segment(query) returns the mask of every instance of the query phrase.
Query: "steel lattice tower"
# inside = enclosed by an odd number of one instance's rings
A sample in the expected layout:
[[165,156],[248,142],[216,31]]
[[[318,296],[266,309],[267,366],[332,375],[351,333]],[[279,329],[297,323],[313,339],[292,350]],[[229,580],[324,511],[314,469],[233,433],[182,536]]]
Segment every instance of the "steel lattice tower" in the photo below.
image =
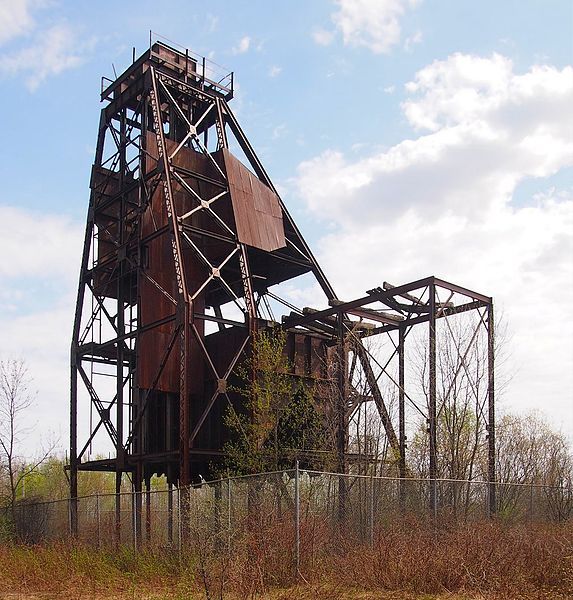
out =
[[[71,347],[70,481],[72,498],[76,498],[78,470],[115,471],[118,494],[123,473],[130,473],[136,491],[156,473],[166,475],[170,485],[186,486],[220,460],[225,433],[223,410],[231,402],[228,380],[249,347],[255,331],[277,321],[271,306],[289,309],[280,324],[288,333],[289,354],[297,377],[318,377],[323,368],[322,357],[336,355],[336,447],[339,471],[346,470],[348,420],[361,402],[374,401],[402,477],[406,477],[404,339],[415,324],[429,323],[430,397],[426,410],[430,443],[430,476],[436,477],[436,419],[439,411],[435,387],[436,319],[472,310],[481,311],[479,325],[488,330],[488,390],[480,405],[486,408],[489,450],[490,508],[495,509],[495,452],[493,386],[493,307],[491,298],[432,277],[397,287],[385,285],[352,302],[340,302],[288,212],[228,104],[233,95],[233,73],[221,73],[206,60],[158,41],[102,91],[103,107],[90,185],[91,191]],[[380,371],[361,340],[379,334],[396,336],[394,355],[399,362],[397,427],[377,382],[389,363]],[[321,289],[328,308],[319,311],[297,308],[275,292],[278,285],[302,276],[313,279]],[[84,460],[93,439],[104,431],[114,447],[114,456],[101,460]],[[78,410],[84,399],[95,412],[88,437],[78,446]],[[368,385],[368,395],[354,393],[353,376],[358,363]],[[77,528],[77,506],[72,502],[72,527]],[[246,166],[233,155],[233,149],[241,149]],[[445,290],[447,301],[441,301],[439,290]]]

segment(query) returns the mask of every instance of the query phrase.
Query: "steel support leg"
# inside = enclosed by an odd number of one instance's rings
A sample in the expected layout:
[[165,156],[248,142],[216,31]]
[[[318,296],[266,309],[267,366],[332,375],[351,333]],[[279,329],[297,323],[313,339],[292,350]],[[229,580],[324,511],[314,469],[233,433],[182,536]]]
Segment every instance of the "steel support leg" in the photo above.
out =
[[429,307],[430,311],[429,320],[429,396],[428,401],[429,457],[430,499],[430,508],[433,515],[437,516],[437,489],[436,485],[437,471],[437,434],[436,411],[436,379],[437,375],[436,366],[436,295],[435,284],[430,284],[430,292]]
[[399,393],[398,397],[399,403],[399,466],[400,488],[399,494],[400,500],[400,507],[401,511],[405,511],[406,491],[406,446],[405,423],[405,374],[404,355],[405,333],[404,327],[399,327],[398,364]]
[[[344,334],[344,330],[343,313],[338,313],[338,345],[337,349],[338,371],[337,376],[338,382],[336,414],[337,418],[336,438],[337,450],[337,471],[342,474],[346,473],[346,440],[347,382],[346,353]],[[346,510],[346,479],[342,475],[339,479],[338,518],[340,522],[344,521]]]
[[489,500],[488,505],[490,517],[494,515],[497,509],[496,492],[496,464],[495,441],[495,410],[494,377],[494,317],[493,304],[489,304],[487,310],[488,350],[488,476]]

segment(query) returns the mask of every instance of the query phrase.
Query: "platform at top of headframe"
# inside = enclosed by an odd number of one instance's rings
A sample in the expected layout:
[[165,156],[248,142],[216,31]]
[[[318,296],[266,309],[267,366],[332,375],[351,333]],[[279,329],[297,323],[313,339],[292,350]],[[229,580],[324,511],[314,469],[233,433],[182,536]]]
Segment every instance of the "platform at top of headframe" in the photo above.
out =
[[133,81],[144,73],[151,62],[157,69],[172,76],[181,81],[192,86],[217,95],[229,100],[233,97],[234,83],[234,73],[208,59],[182,47],[176,48],[172,41],[168,44],[161,40],[150,36],[150,46],[136,61],[134,53],[133,63],[120,75],[114,80],[102,76],[101,101],[111,101],[116,99]]

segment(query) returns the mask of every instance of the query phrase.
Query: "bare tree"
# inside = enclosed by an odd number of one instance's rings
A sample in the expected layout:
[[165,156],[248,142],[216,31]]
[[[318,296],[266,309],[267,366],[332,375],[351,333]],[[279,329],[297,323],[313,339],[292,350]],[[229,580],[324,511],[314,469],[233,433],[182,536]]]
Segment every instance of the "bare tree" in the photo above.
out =
[[[487,463],[488,450],[487,439],[488,349],[487,329],[482,326],[483,319],[466,313],[441,320],[437,329],[436,372],[436,469],[439,478],[467,481],[488,479]],[[429,415],[429,350],[424,332],[420,336],[413,336],[410,367],[412,379],[417,386],[417,398],[420,406],[426,405]],[[408,459],[413,472],[424,478],[429,476],[429,442],[427,421],[420,421],[409,447]],[[439,502],[450,507],[455,514],[458,510],[469,511],[473,501],[472,496],[476,488],[469,485],[451,483],[439,487]],[[497,319],[494,346],[496,358],[496,396],[498,400],[508,382],[507,372],[504,368],[507,350],[507,329],[502,317]]]
[[540,413],[522,415],[505,415],[499,420],[497,428],[497,471],[500,482],[521,484],[516,486],[500,486],[498,495],[500,512],[508,515],[519,511],[520,505],[531,511],[533,503],[546,506],[552,517],[561,520],[573,514],[573,455],[569,444],[565,436],[551,427]]
[[21,445],[30,432],[30,426],[26,426],[26,414],[33,405],[35,393],[30,389],[32,380],[25,362],[21,359],[15,360],[0,361],[0,465],[5,474],[8,489],[4,492],[12,511],[12,517],[15,523],[17,497],[18,491],[24,479],[38,468],[48,457],[52,449],[53,445],[30,463],[25,462],[21,454]]
[[[471,480],[483,474],[477,472],[481,456],[485,450],[485,422],[483,416],[487,383],[487,346],[483,336],[476,335],[476,324],[468,318],[461,317],[438,330],[436,365],[437,421],[436,425],[438,462],[437,467],[439,477],[457,480]],[[413,363],[414,373],[427,406],[429,401],[428,349],[423,341],[415,340]],[[414,466],[422,477],[428,476],[428,455],[427,424],[421,422],[411,446],[411,455],[415,462]]]

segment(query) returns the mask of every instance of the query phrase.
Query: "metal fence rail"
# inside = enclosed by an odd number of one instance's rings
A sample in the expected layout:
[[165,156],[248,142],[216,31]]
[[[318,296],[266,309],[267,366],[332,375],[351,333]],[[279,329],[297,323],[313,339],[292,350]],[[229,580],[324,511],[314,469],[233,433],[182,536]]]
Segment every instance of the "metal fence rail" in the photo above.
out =
[[[127,545],[137,549],[151,547],[194,548],[204,552],[231,548],[247,535],[281,537],[283,545],[287,543],[297,566],[305,556],[316,555],[317,549],[340,544],[374,544],[386,527],[412,518],[440,523],[467,523],[488,518],[488,482],[470,481],[384,478],[300,470],[293,470],[224,479],[188,488],[135,493],[99,494],[78,499],[78,537],[80,542],[102,548]],[[497,518],[513,522],[559,522],[573,517],[573,488],[537,485],[498,483],[497,488]],[[14,509],[6,508],[0,510],[0,530],[24,542],[36,543],[63,540],[71,538],[69,499],[51,502],[19,503]],[[436,490],[437,508],[431,511],[431,488]]]

